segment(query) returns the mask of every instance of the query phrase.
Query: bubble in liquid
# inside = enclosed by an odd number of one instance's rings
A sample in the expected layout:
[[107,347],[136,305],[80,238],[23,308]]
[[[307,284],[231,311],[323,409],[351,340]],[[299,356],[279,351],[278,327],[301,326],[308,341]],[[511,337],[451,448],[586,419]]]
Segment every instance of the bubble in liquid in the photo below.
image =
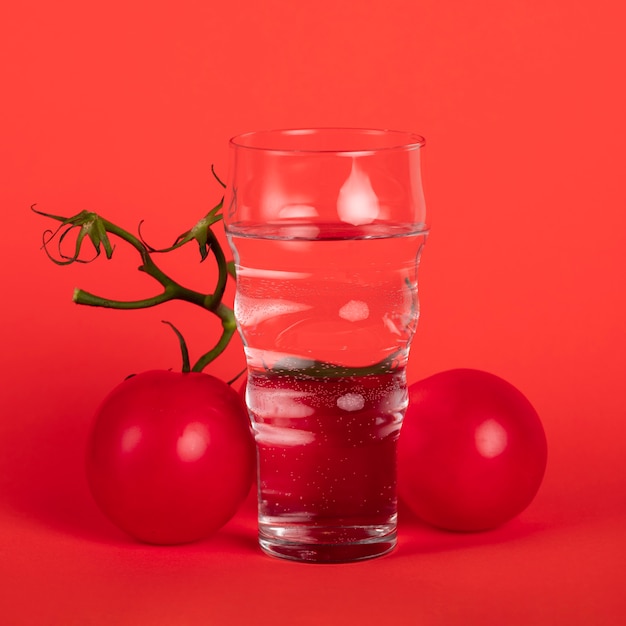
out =
[[365,320],[369,317],[369,308],[366,302],[357,300],[351,300],[339,309],[339,316],[345,320],[353,322]]
[[349,412],[356,411],[363,409],[365,402],[365,398],[361,394],[355,393],[348,393],[339,397],[336,402],[337,406],[341,409]]

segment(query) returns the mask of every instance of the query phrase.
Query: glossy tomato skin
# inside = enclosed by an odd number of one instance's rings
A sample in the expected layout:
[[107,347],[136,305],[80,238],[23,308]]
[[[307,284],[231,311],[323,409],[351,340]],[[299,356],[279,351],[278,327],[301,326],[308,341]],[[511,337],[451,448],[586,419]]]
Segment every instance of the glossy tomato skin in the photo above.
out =
[[99,507],[117,526],[140,541],[157,544],[175,544],[191,542],[204,538],[216,531],[232,517],[250,489],[255,463],[255,451],[249,428],[247,413],[237,392],[218,378],[202,373],[181,373],[166,371],[148,371],[125,380],[107,396],[97,412],[88,445],[86,470],[90,489]]
[[534,408],[522,393],[503,379],[486,372],[468,369],[459,369],[443,372],[409,386],[409,405],[402,428],[398,449],[398,495],[420,519],[434,526],[453,531],[480,531],[497,527],[522,512],[535,497],[544,476],[547,460],[547,444],[543,426]]

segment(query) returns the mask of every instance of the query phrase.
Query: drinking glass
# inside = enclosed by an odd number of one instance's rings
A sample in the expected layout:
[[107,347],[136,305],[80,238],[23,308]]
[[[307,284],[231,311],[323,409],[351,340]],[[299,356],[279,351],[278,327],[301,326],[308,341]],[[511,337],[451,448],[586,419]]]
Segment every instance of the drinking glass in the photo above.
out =
[[413,133],[383,130],[329,128],[254,132],[233,138],[230,143],[230,166],[224,206],[225,230],[234,255],[237,281],[234,311],[245,351],[248,372],[246,398],[257,447],[259,543],[267,554],[290,559],[317,562],[345,562],[375,557],[391,551],[396,543],[396,446],[407,402],[406,364],[418,319],[417,273],[420,254],[428,232],[419,164],[423,138]]

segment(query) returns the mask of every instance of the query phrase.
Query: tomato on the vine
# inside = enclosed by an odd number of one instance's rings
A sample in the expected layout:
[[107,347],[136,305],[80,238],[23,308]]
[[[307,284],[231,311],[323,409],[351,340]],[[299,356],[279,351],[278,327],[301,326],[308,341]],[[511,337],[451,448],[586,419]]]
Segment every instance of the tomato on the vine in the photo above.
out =
[[184,373],[156,370],[142,373],[125,380],[108,395],[98,410],[88,446],[87,477],[94,498],[103,512],[120,528],[141,541],[158,544],[174,544],[190,542],[207,537],[224,525],[234,514],[250,490],[255,462],[254,443],[250,433],[246,410],[237,392],[220,379],[203,373]]
[[409,386],[409,404],[400,436],[398,451],[398,495],[420,519],[434,526],[455,531],[477,531],[493,528],[511,519],[526,508],[537,493],[545,472],[547,457],[547,444],[542,424],[534,408],[523,394],[508,382],[487,372],[467,369],[458,369],[439,373]]

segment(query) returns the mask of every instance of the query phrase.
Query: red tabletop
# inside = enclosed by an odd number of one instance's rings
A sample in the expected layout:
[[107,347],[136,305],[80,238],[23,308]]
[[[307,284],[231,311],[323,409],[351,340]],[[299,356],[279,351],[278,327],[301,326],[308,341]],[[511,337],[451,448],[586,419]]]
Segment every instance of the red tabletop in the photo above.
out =
[[0,622],[9,626],[92,626],[149,624],[153,626],[361,624],[438,625],[618,624],[626,612],[623,569],[626,546],[626,480],[620,455],[605,433],[596,433],[595,450],[578,437],[570,441],[577,449],[553,442],[547,475],[536,500],[517,519],[494,531],[472,534],[447,533],[423,526],[401,506],[398,543],[395,552],[381,558],[352,564],[314,565],[288,562],[266,556],[257,548],[253,492],[234,518],[210,540],[173,548],[138,544],[121,533],[102,516],[89,495],[82,468],[87,420],[69,412],[56,418],[46,415],[43,399],[34,404],[49,421],[36,421],[32,413],[21,411],[16,423],[3,422],[0,455],[0,538]]

